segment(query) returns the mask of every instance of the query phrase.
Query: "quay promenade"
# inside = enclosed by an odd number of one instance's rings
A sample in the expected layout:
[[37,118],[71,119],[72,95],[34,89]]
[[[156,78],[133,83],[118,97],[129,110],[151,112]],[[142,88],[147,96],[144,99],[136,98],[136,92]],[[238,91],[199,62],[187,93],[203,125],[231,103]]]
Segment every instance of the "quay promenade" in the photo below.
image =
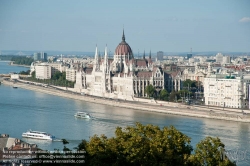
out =
[[[225,120],[243,122],[250,123],[250,110],[244,110],[245,113],[243,114],[240,109],[232,109],[224,108],[226,109],[216,107],[196,106],[198,105],[192,106],[186,105],[178,103],[171,102],[157,101],[148,99],[144,99],[136,98],[135,101],[131,101],[116,99],[111,99],[92,96],[81,95],[81,94],[75,92],[71,90],[73,89],[63,90],[58,87],[50,87],[52,86],[45,87],[34,85],[29,84],[18,81],[14,84],[19,88],[22,88],[48,94],[59,96],[76,100],[80,100],[90,102],[118,107],[148,111],[159,113],[163,113],[167,114],[187,116],[203,118],[208,118],[212,119]],[[13,86],[13,82],[5,80],[1,82],[6,85]]]

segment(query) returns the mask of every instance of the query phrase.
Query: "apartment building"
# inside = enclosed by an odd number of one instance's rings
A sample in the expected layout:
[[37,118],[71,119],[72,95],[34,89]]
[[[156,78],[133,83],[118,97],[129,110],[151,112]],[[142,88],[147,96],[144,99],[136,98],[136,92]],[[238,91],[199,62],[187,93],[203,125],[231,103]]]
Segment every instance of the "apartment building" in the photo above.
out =
[[250,76],[240,76],[231,75],[233,76],[225,75],[211,75],[211,76],[204,79],[204,90],[205,104],[207,105],[223,107],[236,108],[249,108],[249,94]]
[[51,66],[50,66],[46,63],[42,63],[35,66],[35,68],[36,78],[39,79],[51,79]]
[[76,81],[76,69],[72,68],[67,68],[66,71],[66,80],[74,82]]
[[48,63],[49,66],[51,66],[51,73],[52,77],[56,72],[64,72],[67,70],[65,69],[69,67],[67,66],[66,66],[61,63]]

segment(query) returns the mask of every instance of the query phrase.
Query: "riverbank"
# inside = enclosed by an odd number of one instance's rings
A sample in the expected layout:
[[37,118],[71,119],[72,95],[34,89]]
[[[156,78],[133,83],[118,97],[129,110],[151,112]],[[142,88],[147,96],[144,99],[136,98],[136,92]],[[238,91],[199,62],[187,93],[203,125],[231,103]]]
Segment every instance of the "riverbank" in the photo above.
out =
[[[194,106],[190,106],[184,105],[177,103],[154,101],[148,100],[144,100],[144,102],[136,101],[132,101],[116,100],[110,99],[91,96],[82,95],[68,90],[62,90],[55,87],[45,87],[18,82],[14,84],[19,88],[22,88],[39,92],[58,96],[72,99],[76,100],[80,100],[90,102],[107,105],[118,107],[141,110],[146,111],[161,113],[176,115],[188,116],[192,117],[205,118],[223,120],[242,122],[250,123],[250,118],[249,114],[243,114],[238,111],[232,111],[216,109],[211,110],[212,108]],[[9,81],[3,80],[2,84],[13,86],[13,82]]]
[[18,66],[30,68],[30,65],[24,65],[14,64],[13,61],[9,61],[9,65],[14,66]]

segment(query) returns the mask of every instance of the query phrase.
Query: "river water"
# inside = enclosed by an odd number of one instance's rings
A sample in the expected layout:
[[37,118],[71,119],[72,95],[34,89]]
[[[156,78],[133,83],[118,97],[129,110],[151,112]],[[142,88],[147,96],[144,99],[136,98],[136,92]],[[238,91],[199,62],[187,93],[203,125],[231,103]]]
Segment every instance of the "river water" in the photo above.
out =
[[[190,117],[169,115],[160,113],[155,113],[129,109],[108,106],[69,99],[19,88],[17,89],[1,84],[0,88],[0,134],[4,133],[8,134],[12,137],[21,138],[21,134],[29,129],[48,132],[60,139],[64,138],[70,142],[66,146],[72,149],[78,145],[82,139],[88,139],[95,134],[99,135],[104,134],[109,137],[114,136],[114,132],[117,126],[124,127],[128,125],[134,125],[135,122],[139,122],[143,124],[151,124],[160,126],[160,127],[173,125],[179,130],[191,138],[193,149],[199,141],[207,136],[219,137],[226,146],[226,150],[239,151],[247,151],[247,155],[250,155],[250,124],[246,123],[210,119],[194,118]],[[30,139],[23,139],[24,141],[37,144],[41,148],[47,150],[62,149],[63,145],[62,142],[41,141]],[[0,62],[0,73],[18,72],[23,70],[25,71],[29,68],[14,66],[9,66],[7,62]],[[74,114],[78,111],[84,111],[93,115],[97,119],[93,120],[75,119]],[[244,158],[236,164],[238,165],[246,165],[246,163],[250,162],[250,157],[246,156],[249,159]]]

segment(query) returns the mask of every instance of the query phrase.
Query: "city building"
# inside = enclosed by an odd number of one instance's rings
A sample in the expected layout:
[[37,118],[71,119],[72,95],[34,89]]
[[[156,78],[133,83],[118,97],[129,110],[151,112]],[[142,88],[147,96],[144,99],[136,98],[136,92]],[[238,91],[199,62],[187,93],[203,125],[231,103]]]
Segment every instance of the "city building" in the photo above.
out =
[[72,65],[71,67],[66,69],[66,80],[70,81],[75,82],[76,78],[76,70]]
[[205,104],[207,105],[223,107],[236,108],[243,108],[241,109],[249,108],[248,102],[249,98],[249,93],[250,77],[248,76],[242,76],[228,75],[224,75],[220,74],[222,75],[211,75],[211,76],[204,79],[204,90]]
[[162,61],[163,59],[163,55],[164,55],[163,51],[158,51],[157,54],[157,59],[158,61]]
[[56,62],[54,63],[47,63],[50,67],[51,65],[51,73],[52,77],[56,72],[65,72],[68,67],[69,66],[61,62]]
[[37,65],[38,66],[42,66],[47,65],[51,67],[51,76],[52,76],[57,72],[66,72],[66,70],[68,67],[68,65],[61,62],[55,63],[38,62],[32,62],[30,68],[30,74],[35,71],[36,72]]
[[222,63],[225,64],[230,64],[231,62],[231,57],[229,56],[224,56],[223,59]]
[[192,53],[188,53],[186,57],[186,59],[188,59],[192,58]]
[[157,92],[163,89],[168,89],[173,90],[168,87],[175,88],[178,90],[181,88],[181,83],[180,78],[178,81],[174,80],[178,77],[178,73],[176,74],[170,75],[164,71],[161,67],[155,67],[151,58],[151,53],[149,54],[149,58],[135,59],[131,48],[125,40],[125,35],[123,30],[122,40],[115,50],[114,54],[113,59],[108,59],[108,52],[106,46],[105,51],[104,58],[100,58],[98,51],[96,46],[95,59],[92,67],[87,67],[79,68],[76,74],[76,78],[75,89],[86,94],[104,97],[125,99],[130,100],[134,100],[134,97],[147,97],[145,89],[149,84],[153,85]]
[[50,66],[46,63],[41,63],[35,66],[35,74],[37,79],[51,79],[51,66]]
[[182,73],[182,79],[183,81],[189,79],[193,81],[197,81],[201,82],[202,86],[204,83],[204,79],[212,74],[212,68],[211,63],[209,63],[206,65],[202,65],[198,63],[196,63],[195,66],[186,66]]
[[[38,146],[35,144],[30,144],[23,141],[17,138],[8,137],[10,136],[7,134],[0,134],[0,159],[3,160],[3,159],[7,161],[8,160],[12,160],[12,162],[14,158],[16,160],[20,159],[24,159],[19,157],[24,156],[30,156],[29,159],[31,159],[31,154],[35,154],[38,149]],[[10,165],[8,164],[3,164],[6,165]],[[16,164],[11,164],[14,165]],[[13,157],[14,156],[16,157]]]
[[190,50],[190,53],[187,54],[186,59],[188,59],[192,58],[192,47]]
[[217,53],[216,56],[216,63],[222,63],[223,61],[223,54],[221,53]]
[[47,53],[41,52],[36,53],[32,54],[34,55],[34,61],[47,61]]
[[40,60],[40,56],[39,53],[35,53],[33,54],[34,56],[34,61],[39,61]]

